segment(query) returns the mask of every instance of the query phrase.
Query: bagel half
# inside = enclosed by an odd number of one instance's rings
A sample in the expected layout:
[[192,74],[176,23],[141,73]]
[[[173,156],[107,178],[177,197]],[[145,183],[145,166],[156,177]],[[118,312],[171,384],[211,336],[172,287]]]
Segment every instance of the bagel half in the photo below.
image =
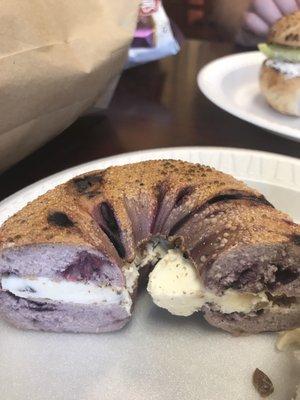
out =
[[214,325],[231,332],[256,332],[289,329],[300,325],[300,227],[285,214],[277,210],[259,193],[232,177],[205,166],[172,160],[161,160],[126,165],[93,172],[77,177],[39,197],[6,221],[0,231],[0,315],[19,328],[63,332],[104,332],[120,329],[129,321],[134,303],[139,274],[151,271],[148,290],[157,304],[178,315],[188,315],[196,311],[203,311],[205,318]]

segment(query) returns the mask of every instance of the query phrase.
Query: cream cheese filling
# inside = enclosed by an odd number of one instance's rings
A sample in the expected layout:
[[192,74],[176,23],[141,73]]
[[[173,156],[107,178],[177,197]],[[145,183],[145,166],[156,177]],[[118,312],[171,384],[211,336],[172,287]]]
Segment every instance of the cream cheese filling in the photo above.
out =
[[204,304],[208,303],[212,303],[217,306],[222,313],[228,313],[239,312],[248,313],[254,310],[266,307],[269,303],[266,294],[262,292],[257,294],[247,293],[243,293],[230,289],[226,291],[222,296],[218,296],[211,291],[205,288],[198,275],[195,268],[189,260],[183,257],[182,253],[178,250],[172,249],[157,263],[154,269],[149,276],[149,281],[147,289],[156,305],[166,309],[172,314],[182,316],[188,316],[201,309]]
[[10,292],[19,297],[37,301],[48,300],[63,302],[69,302],[79,304],[119,304],[124,306],[126,310],[130,313],[132,302],[131,296],[137,285],[139,274],[139,269],[150,263],[154,264],[166,254],[168,245],[164,242],[158,240],[154,240],[146,244],[142,252],[138,254],[133,262],[125,264],[123,270],[127,287],[123,288],[104,286],[100,286],[93,282],[75,282],[64,280],[54,280],[44,277],[19,277],[15,275],[11,275],[3,276],[1,282],[2,289]]
[[123,268],[123,272],[125,277],[127,290],[132,294],[137,286],[139,274],[139,270],[149,264],[154,265],[162,258],[166,255],[169,248],[170,248],[170,244],[166,241],[159,239],[153,239],[145,245],[144,249],[137,252],[135,259],[131,262],[125,263]]
[[145,245],[144,249],[138,251],[136,256],[133,262],[128,265],[135,265],[138,269],[150,264],[154,265],[162,258],[167,254],[167,252],[171,247],[170,243],[165,240],[161,239],[153,239]]
[[1,283],[2,289],[10,292],[16,296],[32,300],[47,300],[63,302],[69,302],[79,304],[118,304],[123,305],[126,310],[130,312],[132,302],[128,289],[106,286],[99,286],[95,283],[91,282],[75,282],[64,280],[55,280],[45,277],[19,277],[15,275],[8,275],[2,277]]
[[208,303],[213,304],[223,313],[227,314],[235,312],[246,313],[268,307],[271,303],[264,292],[256,293],[242,293],[232,289],[226,290],[223,295],[219,296],[206,288],[199,277],[193,264],[185,258],[179,249],[170,249],[170,245],[166,242],[157,240],[148,243],[142,252],[137,256],[133,262],[125,264],[123,270],[126,282],[125,288],[98,285],[94,282],[75,282],[64,280],[55,280],[44,277],[19,277],[15,275],[7,275],[2,277],[1,283],[2,289],[10,292],[19,297],[37,301],[48,300],[81,304],[120,304],[130,313],[132,302],[131,296],[137,285],[140,269],[149,263],[156,264],[150,275],[147,289],[156,305],[166,309],[174,315],[187,316],[201,310],[202,306]]
[[280,60],[273,59],[269,59],[265,62],[267,66],[275,69],[291,78],[294,77],[300,76],[300,63],[293,63]]

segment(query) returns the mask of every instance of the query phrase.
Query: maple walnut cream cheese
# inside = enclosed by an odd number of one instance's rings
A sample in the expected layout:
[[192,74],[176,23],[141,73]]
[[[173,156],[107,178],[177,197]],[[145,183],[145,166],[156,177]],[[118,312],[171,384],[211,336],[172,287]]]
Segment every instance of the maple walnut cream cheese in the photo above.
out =
[[300,116],[300,11],[285,16],[274,24],[270,32],[268,39],[268,43],[263,43],[259,45],[260,51],[266,55],[267,59],[262,66],[260,76],[260,84],[261,90],[267,101],[274,109],[284,114],[295,116]]
[[74,178],[39,197],[6,221],[0,230],[0,315],[19,328],[63,332],[106,332],[120,329],[131,319],[141,275],[148,278],[148,291],[157,305],[176,315],[186,316],[201,311],[209,323],[230,332],[244,332],[279,331],[298,327],[300,319],[299,293],[300,281],[300,227],[285,214],[275,209],[261,194],[230,176],[201,165],[172,160],[155,160],[94,171]]
[[268,307],[270,303],[266,294],[262,292],[256,294],[248,293],[241,293],[235,290],[231,289],[226,290],[223,295],[217,295],[210,290],[206,289],[194,266],[179,250],[174,249],[168,251],[166,255],[157,263],[154,269],[150,274],[147,288],[153,299],[154,303],[161,307],[167,309],[171,314],[182,316],[188,316],[201,309],[206,304],[212,304],[221,312],[225,314],[230,314],[235,312],[242,313],[247,313]]

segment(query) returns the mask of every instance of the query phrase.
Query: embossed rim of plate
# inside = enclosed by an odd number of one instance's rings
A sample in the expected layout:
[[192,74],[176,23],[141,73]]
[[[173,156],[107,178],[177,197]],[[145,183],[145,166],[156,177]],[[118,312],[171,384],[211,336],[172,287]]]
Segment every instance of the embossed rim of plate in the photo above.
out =
[[261,117],[248,112],[241,107],[236,106],[224,100],[224,96],[219,83],[230,73],[244,66],[260,66],[266,57],[258,51],[251,51],[240,54],[235,54],[219,58],[205,65],[199,72],[197,76],[197,82],[200,89],[207,98],[219,107],[231,114],[250,123],[282,136],[298,141],[300,141],[300,133],[299,129],[282,124],[275,121],[269,121]]
[[97,169],[101,169],[113,165],[121,165],[126,163],[135,162],[151,159],[161,159],[169,158],[180,159],[196,163],[203,163],[214,167],[222,171],[233,175],[237,178],[243,180],[248,180],[265,183],[274,184],[281,187],[300,191],[300,159],[296,159],[291,157],[260,151],[230,148],[212,147],[198,147],[184,147],[162,148],[132,152],[95,160],[67,169],[36,182],[28,186],[5,199],[0,204],[0,224],[35,198],[61,183],[66,181],[79,174]]

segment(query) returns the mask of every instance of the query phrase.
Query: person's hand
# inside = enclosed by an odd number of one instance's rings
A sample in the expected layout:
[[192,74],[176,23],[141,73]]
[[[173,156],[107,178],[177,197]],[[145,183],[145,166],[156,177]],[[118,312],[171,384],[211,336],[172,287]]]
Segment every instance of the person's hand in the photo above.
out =
[[283,16],[294,12],[300,9],[300,0],[252,0],[250,8],[244,15],[244,27],[251,32],[258,36],[266,36],[268,33],[271,26],[279,19]]

